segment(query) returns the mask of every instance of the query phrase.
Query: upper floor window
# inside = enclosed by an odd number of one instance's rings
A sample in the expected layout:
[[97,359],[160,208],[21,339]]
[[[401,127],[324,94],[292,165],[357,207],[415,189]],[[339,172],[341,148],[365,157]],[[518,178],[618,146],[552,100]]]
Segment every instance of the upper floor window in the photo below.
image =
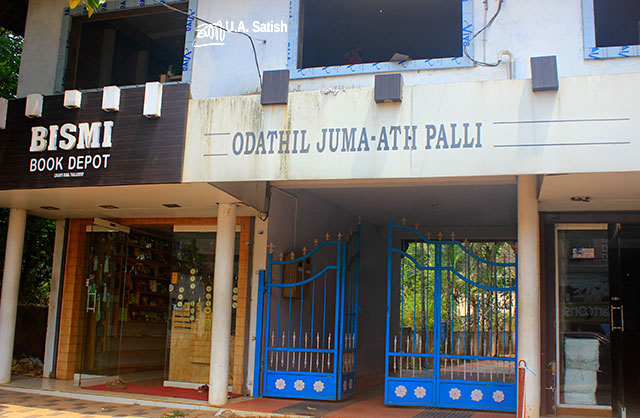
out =
[[640,1],[636,0],[583,0],[583,14],[585,59],[615,58],[633,56],[640,56]]
[[[408,69],[452,68],[472,65],[471,61],[463,55],[463,42],[468,42],[473,31],[471,0],[293,0],[288,62],[292,77],[296,78],[392,71]],[[472,46],[468,45],[467,50],[472,54]]]
[[[183,60],[185,41],[186,16],[161,6],[153,6],[95,14],[90,18],[84,15],[72,17],[67,62],[64,85],[64,89],[85,89],[100,88],[107,85],[134,85],[152,81],[178,81],[182,79]],[[173,5],[187,11],[187,3],[179,3]]]

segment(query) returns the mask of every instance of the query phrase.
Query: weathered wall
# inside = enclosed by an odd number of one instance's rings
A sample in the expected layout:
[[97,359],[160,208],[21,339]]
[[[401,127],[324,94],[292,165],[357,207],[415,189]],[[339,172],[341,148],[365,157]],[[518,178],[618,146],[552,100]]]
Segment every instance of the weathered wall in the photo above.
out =
[[37,93],[47,95],[53,94],[57,73],[58,59],[60,52],[60,38],[62,34],[62,21],[64,10],[69,5],[67,0],[30,0],[27,17],[24,42],[20,68],[18,91],[18,96],[23,97],[31,93]]
[[352,89],[329,94],[318,91],[290,93],[288,106],[260,106],[258,95],[196,100],[190,102],[186,139],[184,181],[211,181],[421,178],[490,175],[549,174],[573,172],[633,171],[637,169],[636,153],[640,151],[640,143],[634,140],[640,127],[639,121],[632,117],[637,111],[637,98],[640,94],[640,76],[635,74],[560,78],[559,92],[532,93],[530,81],[520,80],[435,84],[405,87],[403,103],[375,104],[372,88]]
[[[542,0],[535,2],[505,2],[496,21],[486,32],[486,44],[481,34],[474,42],[474,56],[478,59],[494,63],[499,50],[510,50],[515,58],[515,79],[531,78],[529,60],[531,56],[557,55],[559,76],[593,75],[637,72],[640,57],[599,60],[584,60],[582,2],[578,0],[562,1]],[[298,12],[294,6],[290,17],[290,0],[228,2],[223,0],[198,0],[197,12],[200,17],[226,26],[244,24],[248,33],[257,38],[255,45],[260,70],[281,69],[287,68],[287,56],[289,52],[289,33],[294,32]],[[233,96],[257,93],[260,89],[257,70],[250,41],[242,35],[227,33],[222,41],[211,38],[204,32],[195,42],[192,79],[192,91],[194,98]],[[62,16],[68,3],[63,0],[31,0],[27,21],[25,46],[20,78],[19,96],[34,92],[52,94],[57,77],[61,79],[63,72],[58,60],[61,39],[67,36],[62,29]],[[405,85],[413,85],[452,82],[498,80],[507,79],[507,64],[495,68],[479,67],[433,70],[406,71],[398,64],[398,71],[402,71]],[[373,74],[356,75],[293,80],[290,87],[292,91],[362,88],[373,86]],[[286,23],[288,32],[253,32],[253,22]],[[477,30],[484,26],[484,9],[482,1],[473,1],[473,27]],[[488,17],[492,16],[496,6],[495,1],[489,1]]]
[[[529,57],[549,55],[558,55],[559,76],[589,75],[636,72],[640,61],[640,57],[608,60],[584,60],[583,44],[582,2],[578,0],[562,1],[543,0],[535,2],[512,1],[504,3],[500,14],[493,25],[487,30],[486,46],[482,41],[482,34],[475,39],[474,54],[477,59],[495,63],[498,51],[510,50],[515,58],[515,79],[530,78]],[[251,46],[247,39],[239,35],[227,34],[223,45],[197,46],[194,63],[193,90],[194,98],[215,97],[251,94],[259,91],[259,84]],[[281,22],[294,22],[289,17],[289,0],[268,1],[250,0],[234,3],[230,3],[223,0],[199,0],[198,11],[200,16],[213,22],[244,21],[249,30],[253,20]],[[496,68],[478,67],[458,69],[403,71],[405,85],[506,79],[508,65],[504,64]],[[266,40],[266,43],[256,42],[257,55],[262,70],[287,68],[288,36],[284,33],[256,33],[249,31],[251,35]],[[317,78],[292,81],[291,91],[357,88],[371,87],[373,83],[373,74]],[[483,1],[473,1],[473,26],[476,31],[482,28],[484,19]],[[496,6],[496,1],[489,1],[488,19],[492,16]],[[211,39],[200,38],[195,45],[212,43]],[[295,25],[288,24],[288,33],[295,29]],[[398,64],[398,72],[403,69]]]

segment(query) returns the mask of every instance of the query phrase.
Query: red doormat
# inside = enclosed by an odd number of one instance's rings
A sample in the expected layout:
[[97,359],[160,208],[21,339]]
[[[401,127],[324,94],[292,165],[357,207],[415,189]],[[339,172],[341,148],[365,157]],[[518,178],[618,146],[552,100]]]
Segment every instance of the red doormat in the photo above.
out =
[[[110,388],[103,384],[86,387],[82,389],[107,391],[138,394],[165,397],[170,397],[181,398],[205,401],[208,399],[208,392],[201,393],[196,389],[181,388],[160,386],[161,385],[144,385],[132,383],[126,383],[126,388],[122,389]],[[241,396],[241,395],[229,393],[230,398]]]

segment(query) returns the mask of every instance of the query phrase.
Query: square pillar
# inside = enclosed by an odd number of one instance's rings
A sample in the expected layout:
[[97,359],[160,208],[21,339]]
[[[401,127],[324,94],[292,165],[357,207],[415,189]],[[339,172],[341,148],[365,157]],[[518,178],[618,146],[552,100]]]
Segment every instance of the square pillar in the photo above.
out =
[[17,311],[19,286],[26,221],[27,211],[22,209],[10,209],[9,221],[7,234],[1,297],[0,298],[0,384],[9,383],[11,378],[11,371]]
[[525,378],[525,390],[526,404],[525,417],[530,418],[538,418],[540,414],[540,282],[540,244],[538,202],[537,179],[536,175],[518,176],[517,188],[518,224],[518,302],[517,340],[518,360],[525,360],[531,372],[527,371]]
[[225,405],[228,400],[228,385],[230,340],[232,309],[235,238],[236,214],[236,205],[231,203],[223,203],[218,205],[217,229],[215,254],[213,302],[211,338],[210,369],[208,402],[212,405]]

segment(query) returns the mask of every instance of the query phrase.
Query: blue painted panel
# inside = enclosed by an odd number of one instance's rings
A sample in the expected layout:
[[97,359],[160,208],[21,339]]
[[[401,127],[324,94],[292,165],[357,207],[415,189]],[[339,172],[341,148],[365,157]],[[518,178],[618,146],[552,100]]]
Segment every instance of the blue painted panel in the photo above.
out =
[[261,395],[288,398],[315,399],[336,400],[336,392],[335,377],[333,374],[286,372],[267,371],[264,388]]
[[492,382],[473,382],[451,381],[441,381],[439,384],[439,396],[438,403],[440,406],[457,408],[472,409],[515,411],[517,403],[517,396],[515,384],[504,384]]
[[435,397],[434,390],[434,386],[432,380],[414,379],[399,379],[387,377],[385,385],[385,404],[396,405],[419,405],[426,406],[433,405]]
[[342,374],[342,381],[340,390],[342,395],[341,398],[344,399],[354,394],[355,393],[356,383],[355,373]]

